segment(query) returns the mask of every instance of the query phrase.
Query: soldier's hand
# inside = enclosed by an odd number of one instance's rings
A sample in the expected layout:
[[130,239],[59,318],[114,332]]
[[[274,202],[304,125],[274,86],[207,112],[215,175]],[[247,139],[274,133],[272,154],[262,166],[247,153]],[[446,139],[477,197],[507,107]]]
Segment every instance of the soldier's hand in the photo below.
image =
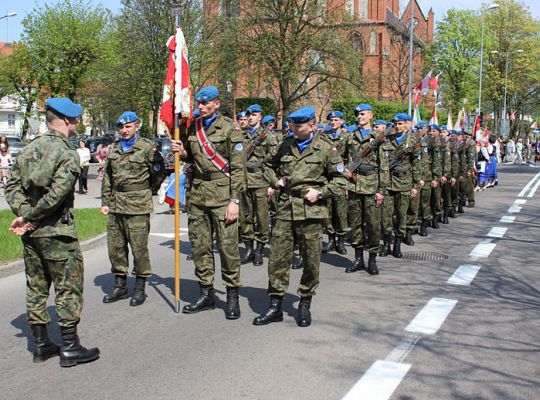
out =
[[319,191],[318,189],[310,188],[304,197],[307,200],[312,204],[318,201]]
[[471,172],[467,172],[466,174],[467,178],[471,177]]
[[239,211],[239,205],[234,202],[230,201],[228,205],[226,210],[225,219],[225,223],[228,224],[235,222],[237,220]]
[[286,186],[285,182],[283,178],[281,178],[276,182],[275,187],[278,188],[284,188]]
[[378,208],[383,204],[384,200],[384,195],[383,195],[380,193],[376,193],[375,196],[375,204],[376,208]]
[[434,188],[438,187],[438,182],[437,180],[433,180],[431,183],[432,187]]
[[441,177],[441,182],[444,184],[449,180],[444,176]]
[[353,175],[351,171],[347,169],[345,169],[345,174],[348,179],[351,179]]
[[22,217],[17,217],[11,222],[9,230],[19,236],[23,235],[30,230],[34,230],[28,228],[33,227],[33,225],[24,221]]
[[109,213],[109,207],[105,206],[103,208],[102,206],[100,210],[103,215],[108,215]]
[[456,179],[455,178],[451,178],[451,186],[455,186],[456,182]]
[[424,187],[425,183],[425,181],[424,180],[420,180],[419,183],[419,184],[421,188]]
[[267,190],[267,200],[270,201],[275,191],[275,189],[271,187],[268,187]]
[[415,188],[412,188],[410,192],[410,196],[411,198],[415,198],[417,196],[418,192],[419,191]]
[[349,191],[347,190],[344,191],[345,199],[348,200],[349,198]]
[[184,157],[188,154],[187,153],[181,141],[171,140],[171,150],[174,152],[178,152],[180,153],[180,157]]

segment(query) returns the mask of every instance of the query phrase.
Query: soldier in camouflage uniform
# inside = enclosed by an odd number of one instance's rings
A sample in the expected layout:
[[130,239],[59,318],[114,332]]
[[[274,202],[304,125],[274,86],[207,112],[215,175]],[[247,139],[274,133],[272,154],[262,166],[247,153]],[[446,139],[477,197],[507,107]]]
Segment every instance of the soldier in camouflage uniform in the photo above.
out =
[[477,153],[476,148],[476,143],[474,139],[470,136],[464,134],[462,137],[464,142],[464,147],[467,152],[467,165],[464,183],[465,185],[465,195],[464,202],[466,197],[468,207],[472,208],[475,204],[474,183],[475,178],[476,156]]
[[128,111],[122,114],[116,122],[121,138],[114,143],[110,150],[105,164],[101,195],[102,199],[101,213],[108,215],[107,240],[111,271],[114,275],[114,287],[111,293],[103,297],[103,303],[111,303],[128,297],[127,278],[129,265],[128,254],[128,244],[131,248],[134,262],[135,286],[133,295],[130,301],[131,307],[143,304],[146,298],[145,285],[147,277],[151,275],[151,268],[148,247],[148,238],[150,230],[150,214],[153,210],[152,193],[157,192],[166,175],[163,157],[154,147],[151,141],[139,136],[139,118],[134,112]]
[[[79,119],[84,109],[67,98],[51,98],[46,101],[46,116],[48,132],[37,138],[26,146],[17,157],[12,169],[12,175],[5,190],[6,200],[17,217],[11,224],[10,230],[22,237],[27,287],[27,316],[35,341],[34,362],[42,362],[53,356],[60,355],[60,366],[67,367],[96,360],[101,352],[96,348],[86,349],[80,345],[77,330],[83,305],[83,287],[84,269],[82,255],[76,233],[73,209],[74,187],[80,173],[78,152],[67,138],[76,134]],[[51,320],[46,308],[51,284],[54,284],[56,309],[63,342],[61,348],[51,342],[48,337],[47,326]]]
[[242,112],[237,113],[236,117],[236,121],[242,130],[245,131],[249,129],[247,113],[244,111],[240,111]]
[[[430,131],[432,147],[432,172],[433,178],[431,184],[431,200],[430,204],[431,212],[431,227],[434,229],[439,229],[439,222],[441,219],[441,196],[443,180],[443,151],[440,131],[443,129],[431,129]],[[444,125],[442,127],[447,128]]]
[[452,156],[449,138],[449,133],[448,129],[441,129],[441,143],[442,165],[442,173],[441,182],[442,186],[441,197],[442,217],[441,221],[444,225],[449,223],[448,217],[449,209],[451,203],[451,188],[454,183],[455,185],[455,180],[452,176]]
[[[214,289],[215,264],[213,253],[213,239],[215,235],[220,253],[222,279],[227,289],[227,300],[226,319],[240,319],[239,295],[240,279],[240,258],[238,246],[238,216],[241,193],[245,190],[246,175],[245,170],[245,154],[242,131],[235,122],[219,113],[220,102],[219,93],[216,87],[208,86],[200,90],[194,97],[202,116],[200,120],[202,132],[197,132],[197,121],[191,124],[187,132],[183,132],[181,141],[173,141],[171,149],[179,152],[183,160],[194,165],[187,212],[189,233],[195,267],[195,271],[200,287],[200,297],[194,302],[182,308],[184,313],[191,314],[215,308]],[[213,163],[205,149],[210,147],[227,161],[228,166],[220,167]],[[204,148],[200,143],[201,133],[205,137]]]
[[241,259],[241,263],[244,264],[252,261],[254,266],[263,265],[263,249],[269,238],[269,212],[267,196],[268,185],[263,176],[263,164],[266,158],[273,156],[277,152],[278,143],[273,133],[261,125],[262,109],[260,105],[254,104],[247,108],[246,112],[248,117],[249,128],[244,133],[244,145],[246,152],[247,189],[243,197],[243,206],[248,211],[247,215],[240,213],[241,235],[246,247],[246,253]]
[[310,306],[312,298],[319,284],[319,268],[322,249],[322,238],[323,222],[328,214],[326,202],[329,196],[345,189],[344,167],[341,157],[332,150],[332,146],[318,134],[314,108],[306,107],[293,112],[289,117],[295,135],[285,139],[279,148],[277,154],[265,163],[265,175],[269,184],[279,192],[277,222],[273,237],[271,254],[268,266],[268,293],[270,297],[270,304],[267,312],[254,319],[255,326],[283,320],[282,301],[289,284],[289,278],[294,242],[294,236],[303,243],[300,247],[304,260],[304,265],[298,293],[300,297],[297,324],[302,327],[309,326],[311,322]]
[[391,252],[390,243],[392,232],[394,232],[394,245],[392,251],[393,256],[397,258],[403,257],[401,250],[401,244],[406,233],[406,223],[407,211],[410,199],[416,197],[418,193],[417,189],[420,179],[420,160],[419,153],[416,149],[416,141],[411,132],[412,119],[407,113],[397,113],[392,120],[396,127],[396,133],[391,137],[382,146],[383,153],[389,163],[390,175],[388,190],[388,194],[383,205],[383,234],[384,244],[380,256],[386,256]]
[[[344,160],[347,167],[346,174],[349,179],[347,189],[351,221],[352,239],[351,244],[355,251],[355,258],[352,264],[346,268],[345,273],[355,272],[366,268],[363,256],[364,249],[369,253],[367,272],[371,275],[377,275],[379,271],[376,262],[376,258],[379,247],[381,232],[381,207],[387,194],[387,187],[389,179],[388,160],[384,157],[381,146],[385,139],[378,137],[383,133],[371,130],[371,120],[373,116],[372,107],[368,104],[360,104],[354,108],[357,119],[357,128],[349,137],[346,143],[344,155]],[[361,162],[355,171],[350,172],[351,164]],[[386,126],[386,122],[378,119],[374,124]],[[364,151],[367,154],[364,158]]]
[[457,208],[459,204],[459,193],[460,183],[463,179],[464,172],[464,168],[463,151],[460,138],[461,132],[453,130],[451,133],[451,145],[452,167],[452,172],[455,179],[455,184],[451,186],[451,201],[449,215],[450,217],[455,218],[457,217]]
[[[348,206],[344,191],[332,195],[328,199],[328,205],[329,217],[326,221],[326,229],[328,236],[328,244],[322,248],[325,253],[336,250],[340,254],[346,254],[345,241],[345,237],[348,227]],[[348,133],[344,126],[343,112],[338,111],[331,111],[326,118],[329,121],[330,129],[321,133],[333,147],[333,151],[338,154],[343,158],[346,142],[348,137]]]

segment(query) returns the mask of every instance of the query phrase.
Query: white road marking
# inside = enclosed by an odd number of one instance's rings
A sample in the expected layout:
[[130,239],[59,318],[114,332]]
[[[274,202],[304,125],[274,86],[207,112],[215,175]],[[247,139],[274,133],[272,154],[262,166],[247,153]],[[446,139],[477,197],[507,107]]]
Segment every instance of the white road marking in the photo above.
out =
[[496,246],[496,244],[495,243],[491,243],[491,239],[485,239],[474,248],[469,255],[471,258],[475,259],[483,257],[488,257],[493,250]]
[[493,227],[489,232],[487,235],[488,237],[495,238],[503,238],[508,228],[500,227]]
[[515,221],[516,217],[514,216],[502,216],[499,222],[504,223],[513,223]]
[[405,329],[406,331],[415,333],[426,334],[435,334],[443,324],[449,314],[453,309],[457,303],[457,300],[442,298],[432,298],[423,308],[409,324]]
[[466,264],[458,267],[458,268],[454,273],[447,281],[448,284],[459,285],[469,285],[474,279],[481,267],[477,265]]
[[[173,233],[150,233],[151,236],[154,236],[166,238],[175,238],[175,234]],[[181,231],[180,236],[186,235],[188,233],[186,232],[182,232]],[[182,231],[182,228],[181,229]]]
[[525,194],[533,184],[538,177],[540,177],[540,172],[539,172],[528,182],[526,186],[522,189],[518,195],[518,197],[523,197]]
[[521,211],[522,207],[517,205],[513,205],[506,211],[509,213],[519,213]]
[[411,364],[399,363],[381,360],[377,360],[371,366],[345,396],[343,400],[388,400],[405,376],[411,367]]
[[536,191],[540,185],[540,179],[539,179],[529,193],[527,197],[530,198],[532,198],[534,196]]
[[521,205],[526,204],[527,200],[523,199],[516,199],[514,202],[514,204],[518,204]]
[[399,343],[385,359],[385,361],[399,362],[403,362],[407,356],[412,350],[416,344],[422,337],[419,335],[409,334],[401,339]]

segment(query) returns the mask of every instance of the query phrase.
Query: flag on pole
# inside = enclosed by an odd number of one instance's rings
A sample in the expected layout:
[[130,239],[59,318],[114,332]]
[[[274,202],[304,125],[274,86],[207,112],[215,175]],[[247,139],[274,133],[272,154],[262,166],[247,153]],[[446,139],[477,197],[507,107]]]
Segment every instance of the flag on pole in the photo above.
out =
[[431,125],[438,125],[438,119],[437,106],[437,102],[435,102],[429,123]]
[[419,108],[420,96],[421,92],[415,88],[413,91],[414,93],[414,99],[413,120],[413,126],[417,126],[421,119]]
[[417,88],[420,93],[422,93],[422,95],[426,95],[429,90],[429,85],[430,79],[432,75],[432,71],[430,70],[428,73],[422,80],[418,85]]
[[452,113],[450,109],[448,112],[447,124],[447,128],[448,130],[452,130],[454,129],[453,124],[452,117]]
[[511,121],[514,121],[516,118],[516,111],[512,111],[514,112],[509,113],[509,118],[507,118]]
[[434,93],[434,97],[437,98],[438,91],[439,87],[439,79],[440,73],[434,77],[430,77],[429,80],[429,87],[431,87],[433,89]]

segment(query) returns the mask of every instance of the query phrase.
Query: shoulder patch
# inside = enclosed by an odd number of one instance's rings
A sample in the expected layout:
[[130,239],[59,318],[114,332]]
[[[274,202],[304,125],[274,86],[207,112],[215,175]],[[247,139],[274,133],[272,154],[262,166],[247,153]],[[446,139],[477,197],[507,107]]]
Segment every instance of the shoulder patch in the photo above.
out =
[[242,152],[244,149],[243,144],[241,143],[237,143],[235,146],[235,150],[238,152]]
[[344,167],[343,163],[339,163],[336,167],[337,172],[342,173],[344,172]]

